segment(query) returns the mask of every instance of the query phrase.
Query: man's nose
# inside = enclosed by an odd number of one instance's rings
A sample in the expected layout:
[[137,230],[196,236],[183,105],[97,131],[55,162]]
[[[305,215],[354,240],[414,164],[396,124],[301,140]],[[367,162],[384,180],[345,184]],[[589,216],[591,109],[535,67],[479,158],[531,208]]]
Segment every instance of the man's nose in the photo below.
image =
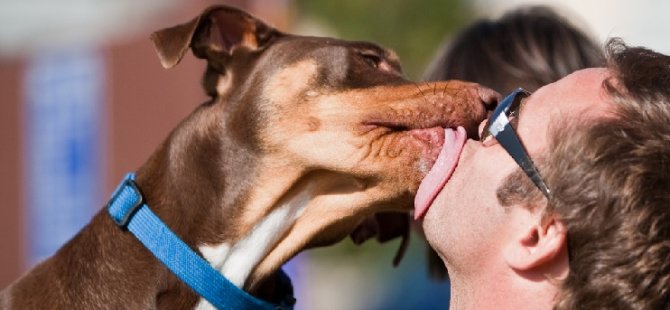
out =
[[483,132],[484,129],[488,120],[489,119],[492,112],[489,112],[487,118],[485,119],[481,122],[480,123],[478,127],[478,138],[480,139],[482,138],[484,133]]
[[[486,119],[480,123],[478,128],[479,138],[481,142],[484,146],[490,146],[494,144],[494,141],[496,141],[494,136],[489,133],[486,133],[483,131],[488,130],[487,125],[490,120],[491,115],[493,111],[490,111],[487,119]],[[481,139],[484,138],[483,140]]]

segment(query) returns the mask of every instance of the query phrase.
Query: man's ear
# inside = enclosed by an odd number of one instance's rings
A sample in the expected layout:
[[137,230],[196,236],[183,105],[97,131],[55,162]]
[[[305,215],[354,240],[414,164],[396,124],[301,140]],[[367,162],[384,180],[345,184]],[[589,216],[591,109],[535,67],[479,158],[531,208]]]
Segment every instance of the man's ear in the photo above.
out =
[[197,17],[189,22],[155,32],[150,36],[163,67],[170,68],[178,64],[185,54],[186,50],[190,47],[197,58],[208,59],[213,55],[225,57],[231,55],[234,49],[238,47],[245,47],[251,49],[257,49],[265,45],[278,31],[245,12],[235,8],[226,6],[213,6],[208,8]]
[[567,231],[563,223],[559,220],[552,216],[543,217],[528,215],[534,218],[524,223],[520,229],[515,231],[513,238],[504,249],[504,258],[508,266],[517,271],[527,271],[536,270],[550,265],[554,263],[563,264],[562,260],[567,260]]

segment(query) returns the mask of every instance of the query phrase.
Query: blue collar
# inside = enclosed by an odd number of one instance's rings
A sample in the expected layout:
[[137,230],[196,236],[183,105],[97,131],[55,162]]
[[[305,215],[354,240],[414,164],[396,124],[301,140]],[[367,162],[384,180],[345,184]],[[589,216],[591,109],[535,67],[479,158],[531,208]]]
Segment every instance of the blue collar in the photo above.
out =
[[107,205],[107,209],[113,221],[120,227],[129,231],[160,261],[175,275],[198,294],[219,309],[292,309],[295,302],[292,295],[292,287],[289,278],[280,270],[280,285],[288,294],[280,304],[273,304],[256,298],[234,285],[215,269],[205,260],[197,254],[185,243],[157,216],[153,213],[145,202],[141,193],[135,182],[135,173],[129,173],[115,191]]

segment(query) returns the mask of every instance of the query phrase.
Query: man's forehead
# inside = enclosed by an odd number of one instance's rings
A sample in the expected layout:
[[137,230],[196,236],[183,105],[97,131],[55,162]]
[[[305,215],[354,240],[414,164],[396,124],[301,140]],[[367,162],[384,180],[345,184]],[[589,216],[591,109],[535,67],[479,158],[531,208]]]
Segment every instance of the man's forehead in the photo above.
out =
[[577,71],[560,80],[554,84],[560,84],[562,90],[578,95],[586,99],[604,99],[602,98],[593,98],[588,95],[598,95],[602,93],[603,87],[602,89],[603,82],[611,75],[609,70],[605,68],[590,68]]
[[608,97],[602,83],[610,76],[610,72],[604,68],[591,68],[577,71],[554,83],[545,86],[538,90],[530,99],[533,105],[539,106],[552,111],[560,111],[561,114],[570,114],[574,113],[581,114],[589,110],[607,110]]
[[610,111],[612,107],[609,103],[610,99],[604,86],[604,82],[611,76],[611,72],[604,68],[593,68],[583,70],[573,73],[573,78],[568,80],[572,84],[568,86],[566,91],[571,93],[573,97],[569,97],[574,103],[576,112],[585,117],[599,117]]
[[542,87],[529,98],[521,112],[519,124],[519,132],[522,140],[528,141],[526,146],[531,153],[545,146],[547,130],[550,124],[560,121],[568,121],[579,118],[581,119],[602,116],[611,109],[603,83],[610,75],[609,71],[604,68],[592,68],[575,72],[556,82]]

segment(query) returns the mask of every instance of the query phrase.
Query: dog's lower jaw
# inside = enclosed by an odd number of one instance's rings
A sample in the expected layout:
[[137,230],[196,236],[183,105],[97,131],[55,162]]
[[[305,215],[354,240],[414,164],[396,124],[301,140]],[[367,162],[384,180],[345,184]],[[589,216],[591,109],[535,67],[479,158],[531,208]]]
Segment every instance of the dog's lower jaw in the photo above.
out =
[[361,191],[336,193],[329,192],[321,194],[317,193],[313,194],[302,215],[288,232],[256,266],[246,281],[245,289],[253,293],[261,287],[266,277],[273,274],[283,264],[304,249],[316,246],[330,245],[340,241],[348,236],[365,218],[375,212],[390,211],[407,212],[406,208],[395,205],[388,209],[383,209],[382,206],[391,206],[382,202],[376,201],[375,197],[384,197],[379,193],[387,193],[385,189],[377,187],[371,187]]
[[[283,264],[303,249],[314,244],[333,243],[344,238],[369,214],[364,212],[380,209],[370,207],[381,197],[386,197],[391,190],[377,186],[369,187],[361,181],[349,175],[325,171],[304,172],[284,171],[278,175],[287,176],[293,174],[293,176],[279,181],[276,176],[258,181],[253,187],[250,201],[261,204],[253,206],[245,206],[242,210],[269,210],[266,214],[256,211],[250,211],[239,220],[248,223],[253,223],[245,233],[234,241],[222,242],[218,244],[202,244],[197,247],[205,258],[230,281],[237,286],[259,297],[265,298],[273,293],[265,287]],[[209,304],[201,299],[198,305],[198,309],[211,309]]]

